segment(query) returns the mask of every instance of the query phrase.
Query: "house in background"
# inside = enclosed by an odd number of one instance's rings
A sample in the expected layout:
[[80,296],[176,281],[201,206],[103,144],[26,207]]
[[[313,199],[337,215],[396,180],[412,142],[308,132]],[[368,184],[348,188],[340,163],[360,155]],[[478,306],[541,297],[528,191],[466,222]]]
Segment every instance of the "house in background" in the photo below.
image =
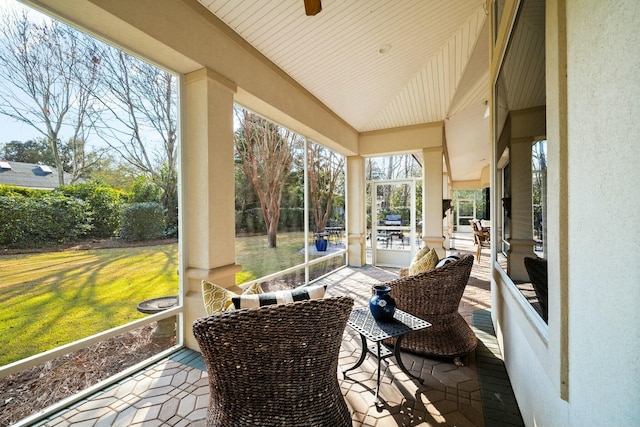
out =
[[[52,190],[59,187],[58,175],[57,169],[45,165],[41,165],[30,163],[8,161],[4,159],[0,161],[0,184],[17,186],[31,189],[46,190]],[[71,175],[65,172],[65,183],[71,183]]]

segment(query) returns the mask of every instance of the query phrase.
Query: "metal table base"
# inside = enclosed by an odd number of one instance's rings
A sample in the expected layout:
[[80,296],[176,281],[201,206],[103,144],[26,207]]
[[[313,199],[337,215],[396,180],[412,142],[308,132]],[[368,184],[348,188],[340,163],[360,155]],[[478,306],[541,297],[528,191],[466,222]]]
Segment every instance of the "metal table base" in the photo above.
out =
[[[354,309],[349,318],[347,325],[359,333],[362,341],[362,352],[357,362],[351,367],[343,371],[344,378],[347,378],[347,372],[357,368],[363,363],[368,351],[377,357],[377,381],[374,402],[379,404],[379,394],[381,369],[381,360],[393,355],[398,365],[402,371],[410,377],[416,379],[422,384],[424,380],[408,371],[403,362],[401,356],[401,344],[403,336],[410,332],[420,330],[431,326],[431,324],[421,319],[407,313],[401,310],[396,309],[393,320],[388,322],[376,321],[371,314],[368,308]],[[391,337],[397,337],[393,351],[381,342]],[[375,348],[368,348],[367,339],[376,343]]]

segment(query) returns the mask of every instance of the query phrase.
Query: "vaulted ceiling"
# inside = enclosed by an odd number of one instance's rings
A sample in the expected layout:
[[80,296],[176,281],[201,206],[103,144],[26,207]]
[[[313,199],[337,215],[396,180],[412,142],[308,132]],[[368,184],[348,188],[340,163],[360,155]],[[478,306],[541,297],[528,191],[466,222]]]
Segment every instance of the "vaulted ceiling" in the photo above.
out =
[[444,121],[448,160],[452,179],[456,181],[479,180],[484,167],[488,165],[490,156],[489,121],[485,114],[489,91],[489,24],[485,0],[322,0],[322,11],[314,16],[306,16],[303,0],[198,0],[205,7],[359,132]]

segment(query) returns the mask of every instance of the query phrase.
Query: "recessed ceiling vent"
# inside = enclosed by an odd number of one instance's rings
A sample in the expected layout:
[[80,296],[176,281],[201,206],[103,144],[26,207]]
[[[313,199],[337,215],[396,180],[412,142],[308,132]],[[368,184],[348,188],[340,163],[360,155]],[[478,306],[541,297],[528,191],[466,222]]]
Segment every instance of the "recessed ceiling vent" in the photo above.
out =
[[1,160],[0,161],[0,169],[11,170],[12,168],[10,164],[7,160],[3,159]]

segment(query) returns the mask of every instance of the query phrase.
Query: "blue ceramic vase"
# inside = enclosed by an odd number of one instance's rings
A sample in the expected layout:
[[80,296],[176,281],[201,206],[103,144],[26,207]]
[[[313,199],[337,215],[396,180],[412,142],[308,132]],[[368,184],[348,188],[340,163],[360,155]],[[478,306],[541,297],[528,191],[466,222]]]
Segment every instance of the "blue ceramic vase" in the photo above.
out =
[[321,239],[316,239],[315,244],[317,252],[318,251],[326,251],[328,242],[326,239],[320,238]]
[[369,308],[373,317],[379,321],[388,321],[392,320],[395,312],[396,306],[395,300],[390,296],[391,287],[384,285],[376,285],[372,287],[374,294],[370,299],[369,304]]

